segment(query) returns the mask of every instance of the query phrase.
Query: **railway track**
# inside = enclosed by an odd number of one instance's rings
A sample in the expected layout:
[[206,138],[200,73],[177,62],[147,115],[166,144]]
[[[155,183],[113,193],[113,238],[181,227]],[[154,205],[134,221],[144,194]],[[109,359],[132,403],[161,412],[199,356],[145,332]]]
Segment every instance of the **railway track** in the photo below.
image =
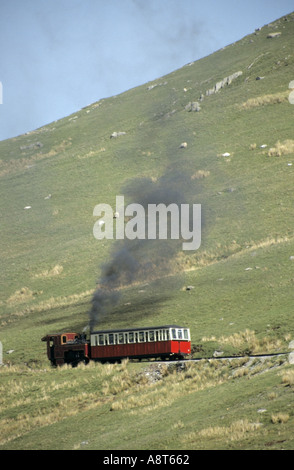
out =
[[255,354],[246,355],[230,356],[213,356],[209,357],[193,358],[184,359],[168,360],[162,360],[148,361],[151,363],[155,363],[170,364],[177,363],[196,362],[204,360],[229,360],[246,358],[250,359],[251,358],[268,358],[288,355],[291,353],[289,352],[281,352],[277,353],[273,353]]

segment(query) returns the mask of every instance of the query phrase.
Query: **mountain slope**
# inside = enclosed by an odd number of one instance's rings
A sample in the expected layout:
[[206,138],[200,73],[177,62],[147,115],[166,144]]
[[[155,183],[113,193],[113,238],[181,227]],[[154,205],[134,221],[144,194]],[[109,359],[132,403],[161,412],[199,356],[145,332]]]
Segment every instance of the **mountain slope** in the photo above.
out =
[[202,247],[191,253],[179,251],[173,256],[168,271],[120,287],[121,300],[107,315],[99,317],[99,326],[123,327],[145,324],[182,323],[190,327],[195,355],[208,357],[216,350],[229,353],[288,351],[288,343],[294,337],[293,302],[294,233],[293,228],[293,126],[294,106],[289,103],[289,84],[294,78],[293,40],[294,36],[294,15],[290,14],[231,45],[154,81],[90,105],[63,119],[26,134],[0,143],[1,213],[1,287],[0,307],[3,350],[15,350],[3,360],[20,365],[31,363],[47,364],[44,347],[39,338],[50,332],[68,329],[80,331],[87,325],[92,298],[103,264],[110,261],[116,240],[96,240],[93,235],[95,204],[108,203],[115,210],[116,195],[133,196],[144,181],[158,189],[163,180],[173,186],[171,175],[181,171],[185,178],[182,188],[188,201],[202,204]]
[[[4,314],[24,311],[27,305],[34,309],[54,297],[78,295],[94,290],[101,262],[108,259],[111,241],[95,241],[92,231],[95,220],[93,213],[94,206],[101,202],[108,203],[115,209],[115,196],[120,194],[126,182],[136,178],[158,178],[170,167],[186,169],[194,182],[190,201],[203,204],[202,248],[180,262],[194,269],[237,253],[248,253],[248,248],[268,241],[268,246],[282,240],[289,246],[293,237],[292,169],[293,147],[288,155],[268,157],[268,149],[292,137],[293,109],[288,100],[288,86],[293,76],[293,17],[289,15],[232,45],[153,82],[91,105],[68,117],[25,135],[0,143],[2,194],[1,200],[2,226],[2,288],[1,297]],[[189,104],[198,101],[200,112],[190,111]],[[112,133],[120,130],[124,135],[111,138]],[[180,148],[181,142],[187,142],[187,148]],[[282,33],[273,38],[267,36],[278,32]],[[226,77],[232,77],[227,85]]]

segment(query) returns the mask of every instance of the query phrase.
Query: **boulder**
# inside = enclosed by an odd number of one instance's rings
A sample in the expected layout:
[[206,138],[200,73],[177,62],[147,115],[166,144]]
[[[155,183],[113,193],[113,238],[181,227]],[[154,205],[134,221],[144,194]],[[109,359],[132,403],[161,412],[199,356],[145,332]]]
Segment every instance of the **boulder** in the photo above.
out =
[[294,351],[290,353],[288,357],[288,360],[290,364],[294,364]]
[[199,112],[201,109],[200,105],[198,101],[194,101],[196,102],[190,102],[185,106],[185,110],[189,112]]
[[281,32],[273,32],[275,33],[271,33],[267,35],[267,38],[276,38],[280,36],[281,34]]

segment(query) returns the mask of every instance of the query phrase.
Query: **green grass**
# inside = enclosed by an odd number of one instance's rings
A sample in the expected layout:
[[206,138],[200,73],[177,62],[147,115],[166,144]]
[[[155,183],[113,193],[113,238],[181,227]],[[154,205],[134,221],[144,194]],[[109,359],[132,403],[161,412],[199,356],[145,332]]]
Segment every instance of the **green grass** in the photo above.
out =
[[[102,317],[99,327],[122,327],[170,323],[190,326],[195,357],[209,357],[217,350],[227,354],[287,352],[289,342],[294,339],[293,302],[294,233],[293,228],[293,149],[289,143],[293,140],[293,108],[285,97],[294,73],[293,46],[294,18],[292,14],[222,50],[149,83],[91,105],[63,119],[21,136],[0,142],[1,216],[0,331],[5,367],[0,368],[2,392],[0,418],[5,430],[1,435],[1,448],[90,448],[94,449],[293,448],[293,416],[290,405],[293,385],[284,385],[279,373],[294,368],[284,363],[261,374],[248,373],[242,369],[232,380],[229,366],[215,367],[210,377],[205,364],[198,364],[205,386],[201,391],[187,374],[167,375],[157,383],[147,385],[140,374],[145,365],[129,364],[104,370],[101,366],[62,370],[50,369],[41,337],[51,332],[70,330],[80,331],[87,325],[92,295],[99,277],[101,265],[109,259],[115,240],[97,241],[93,235],[93,206],[104,201],[115,208],[115,197],[140,178],[159,178],[171,167],[206,176],[187,181],[190,202],[201,203],[203,216],[201,248],[193,253],[178,252],[169,275],[122,287],[122,300],[108,316]],[[217,82],[239,70],[243,73],[228,86],[210,96],[205,95]],[[202,92],[201,112],[186,112],[185,105],[198,100]],[[171,404],[164,388],[173,377],[175,388]],[[268,39],[267,34],[276,30],[283,32],[279,38]],[[122,137],[110,138],[114,130],[127,132]],[[144,398],[148,404],[141,411],[138,405]],[[118,419],[124,422],[124,434],[117,425]],[[268,412],[256,413],[258,408],[267,408]],[[162,432],[171,423],[168,435]],[[180,148],[181,142],[188,142],[185,149]],[[286,150],[279,145],[288,141]],[[235,432],[239,439],[230,439]],[[182,396],[175,390],[182,389]]]
[[[293,371],[280,359],[263,362],[257,361],[249,366],[242,360],[238,359],[232,362],[214,361],[201,361],[182,370],[171,366],[161,366],[159,381],[149,380],[159,367],[140,364],[105,365],[93,364],[88,367],[80,366],[75,369],[63,368],[57,371],[32,369],[25,371],[15,367],[11,370],[1,371],[2,383],[8,392],[5,401],[6,407],[2,414],[1,426],[3,437],[2,449],[96,449],[100,450],[131,449],[159,449],[170,450],[183,449],[289,449],[293,448],[293,415],[291,410],[293,399]],[[244,374],[236,373],[244,368]]]

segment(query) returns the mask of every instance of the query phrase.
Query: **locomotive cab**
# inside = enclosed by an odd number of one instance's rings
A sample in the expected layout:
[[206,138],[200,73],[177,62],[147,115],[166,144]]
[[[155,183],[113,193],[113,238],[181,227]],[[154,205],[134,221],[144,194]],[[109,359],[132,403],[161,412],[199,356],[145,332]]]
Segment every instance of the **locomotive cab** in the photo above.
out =
[[85,335],[81,334],[73,333],[63,333],[59,334],[53,334],[47,335],[41,339],[42,341],[47,342],[47,356],[50,361],[52,365],[61,365],[65,363],[69,363],[76,364],[81,361],[87,361],[88,357],[88,344]]

